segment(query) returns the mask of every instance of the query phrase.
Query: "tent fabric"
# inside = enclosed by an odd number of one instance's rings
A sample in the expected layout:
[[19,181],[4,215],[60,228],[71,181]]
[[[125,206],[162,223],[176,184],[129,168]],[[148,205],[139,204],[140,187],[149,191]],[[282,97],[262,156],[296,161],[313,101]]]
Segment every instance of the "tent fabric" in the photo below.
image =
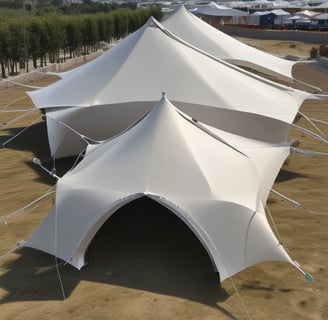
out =
[[264,11],[256,11],[250,14],[250,16],[260,16],[267,15],[271,13],[271,11],[266,10]]
[[244,11],[227,7],[225,6],[221,6],[217,4],[214,2],[210,2],[210,3],[203,5],[197,7],[193,12],[196,14],[212,16],[223,17],[233,17],[248,16],[248,13]]
[[299,11],[294,14],[299,15],[307,18],[311,18],[319,14],[317,13],[319,12],[311,11],[306,9],[306,10]]
[[212,134],[220,138],[224,142],[236,147],[241,152],[251,159],[259,174],[261,182],[261,192],[259,197],[263,203],[266,203],[273,184],[284,162],[290,153],[290,144],[288,143],[274,144],[262,141],[247,138],[237,135],[203,124],[202,127],[205,127]]
[[275,9],[270,11],[275,14],[277,16],[288,16],[292,15],[288,12],[282,9]]
[[318,15],[312,18],[315,20],[328,20],[328,13],[323,13]]
[[280,79],[291,81],[293,80],[292,69],[297,62],[285,60],[252,47],[241,42],[213,27],[200,19],[190,12],[182,5],[177,11],[162,22],[165,27],[177,36],[197,47],[207,52],[216,57],[237,65],[250,68]]
[[[264,157],[255,158],[256,148],[260,154],[265,145],[230,137],[226,135],[222,138],[206,131],[201,124],[181,114],[164,96],[144,118],[124,133],[99,145],[89,147],[84,159],[73,169],[60,179],[57,184],[55,205],[43,223],[24,245],[55,255],[79,269],[86,263],[85,253],[92,239],[107,219],[122,206],[138,198],[146,196],[168,208],[187,224],[205,247],[216,269],[220,274],[221,281],[252,265],[265,261],[281,261],[293,263],[274,235],[265,217],[263,195],[268,186],[263,186],[263,179],[270,177],[268,183],[272,186],[276,169],[271,169],[260,163]],[[269,146],[278,154],[279,162],[288,155],[288,144],[280,146]],[[253,155],[247,155],[238,149],[237,145],[243,145],[245,150],[252,144]],[[268,165],[272,158],[263,161]],[[229,139],[235,146],[224,140]]]
[[[81,149],[81,139],[67,128],[70,127],[84,135],[97,140],[104,140],[129,127],[149,110],[156,100],[159,92],[166,92],[172,101],[184,112],[198,120],[212,126],[249,137],[276,142],[285,142],[289,124],[293,121],[304,99],[311,97],[311,94],[269,81],[214,57],[177,38],[152,17],[145,25],[95,60],[74,70],[62,74],[62,79],[47,87],[28,93],[37,108],[46,109],[49,142],[52,155],[60,157],[78,154]],[[66,127],[62,126],[58,121],[65,123]]]

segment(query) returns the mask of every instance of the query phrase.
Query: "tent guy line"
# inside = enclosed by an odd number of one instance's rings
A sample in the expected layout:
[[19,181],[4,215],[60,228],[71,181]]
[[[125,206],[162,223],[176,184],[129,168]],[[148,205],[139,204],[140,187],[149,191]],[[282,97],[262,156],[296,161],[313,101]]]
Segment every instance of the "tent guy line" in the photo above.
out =
[[41,196],[31,202],[22,208],[11,213],[6,215],[0,216],[0,222],[6,222],[13,218],[23,214],[25,211],[50,195],[54,194],[55,192],[54,190],[55,186],[53,186]]
[[[15,118],[8,121],[4,122],[1,123],[1,128],[3,128],[7,127],[12,124],[18,121],[32,113],[33,113],[39,110],[36,109],[35,108],[31,109],[22,110],[24,113],[20,115]],[[7,110],[9,111],[0,112],[1,113],[10,113],[11,111]],[[12,112],[16,112],[16,109],[15,111]],[[37,118],[40,119],[40,118],[41,117]]]
[[310,130],[295,124],[296,123],[293,123],[289,125],[299,131],[304,133],[318,140],[327,144],[328,142],[328,137],[326,136],[321,136],[318,134]]
[[[322,137],[327,137],[327,135],[321,130],[320,129],[314,122],[313,120],[302,112],[299,111],[299,114],[305,118],[319,133]],[[327,122],[321,122],[321,124],[328,124]]]
[[26,127],[10,138],[4,142],[2,143],[2,147],[4,147],[26,131],[40,120],[42,119],[42,116],[39,116],[39,117],[35,119]]
[[292,204],[294,206],[298,208],[302,208],[302,205],[298,202],[290,198],[275,190],[271,188],[271,192],[276,195],[278,196],[287,202]]
[[309,117],[309,118],[311,121],[320,123],[326,125],[328,125],[328,122],[327,121],[323,121],[323,120],[316,119]]
[[101,143],[102,142],[93,139],[82,134],[67,124],[60,120],[54,118],[48,115],[43,115],[42,118],[45,119],[49,119],[58,124],[68,129],[72,132],[77,135],[88,145]]
[[[3,112],[9,107],[19,101],[26,100],[28,97],[25,93],[24,91],[24,96],[17,98],[6,104],[1,110],[1,112]],[[7,92],[2,93],[4,94]]]
[[15,85],[24,87],[32,89],[38,89],[43,88],[39,86],[35,86],[27,85],[23,83],[18,82],[14,80],[7,79],[3,79],[0,81],[11,83]]

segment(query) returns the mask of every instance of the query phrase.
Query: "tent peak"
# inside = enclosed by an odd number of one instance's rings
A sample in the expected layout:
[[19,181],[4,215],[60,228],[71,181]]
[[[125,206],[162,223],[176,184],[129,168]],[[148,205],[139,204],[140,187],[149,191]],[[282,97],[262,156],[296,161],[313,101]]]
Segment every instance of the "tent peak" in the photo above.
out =
[[159,27],[159,24],[157,20],[152,16],[148,19],[148,21],[145,26],[146,27]]

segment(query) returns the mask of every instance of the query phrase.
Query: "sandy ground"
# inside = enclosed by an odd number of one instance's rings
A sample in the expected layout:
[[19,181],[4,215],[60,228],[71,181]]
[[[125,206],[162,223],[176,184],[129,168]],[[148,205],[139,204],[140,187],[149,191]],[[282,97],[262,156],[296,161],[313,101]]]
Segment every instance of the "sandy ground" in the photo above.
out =
[[[307,319],[311,320],[328,319],[328,272],[327,268],[328,214],[328,157],[318,156],[290,155],[273,188],[304,205],[299,209],[273,195],[269,198],[269,210],[279,231],[279,235],[293,259],[297,260],[315,279],[314,283],[309,282],[291,265],[280,263],[264,263],[250,268],[225,281],[220,285],[206,253],[194,236],[167,210],[149,201],[141,200],[124,208],[98,233],[89,250],[89,265],[79,271],[69,266],[60,264],[59,269],[64,292],[62,291],[54,257],[31,249],[18,249],[0,260],[0,315],[1,320],[63,319],[217,319]],[[48,155],[45,127],[38,112],[35,110],[14,122],[10,122],[20,113],[4,112],[0,114],[0,139],[3,143],[26,126],[33,125],[16,139],[6,144],[6,148],[0,149],[0,216],[4,215],[19,209],[48,191],[54,186],[55,181],[30,161],[36,156],[46,162]],[[19,217],[0,223],[0,256],[14,248],[16,242],[29,236],[47,214],[52,204],[52,196],[23,211]],[[22,88],[14,88],[0,91],[0,110],[29,109],[33,107]],[[303,64],[295,67],[295,77],[310,82],[328,92],[328,71],[321,69],[315,64]],[[311,45],[307,45],[255,40],[260,48],[277,54],[307,56]],[[305,102],[301,109],[307,116],[328,121],[327,103],[312,100]],[[292,137],[301,140],[300,148],[328,152],[327,145],[298,132],[292,132]],[[71,165],[72,159],[58,161],[59,175]],[[311,128],[302,117],[298,124]],[[46,85],[45,81],[33,85]],[[244,42],[255,43],[250,38]],[[327,127],[321,126],[322,130],[328,131]]]
[[309,53],[312,47],[319,48],[319,45],[312,44],[308,44],[296,41],[287,41],[265,40],[258,39],[238,38],[239,37],[235,38],[247,44],[257,48],[266,52],[282,56],[288,55],[303,58],[309,58]]

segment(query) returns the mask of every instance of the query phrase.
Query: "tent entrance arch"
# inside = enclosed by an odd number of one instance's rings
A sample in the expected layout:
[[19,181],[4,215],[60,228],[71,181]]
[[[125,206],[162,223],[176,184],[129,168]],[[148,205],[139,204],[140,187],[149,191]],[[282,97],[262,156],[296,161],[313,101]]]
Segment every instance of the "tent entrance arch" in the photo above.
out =
[[216,277],[213,271],[214,267],[206,250],[195,234],[184,221],[168,208],[147,196],[143,196],[125,204],[111,215],[98,230],[89,245],[85,256],[89,266],[102,265],[110,270],[110,273],[116,274],[124,282],[132,277],[139,278],[145,276],[150,277],[147,281],[157,281],[156,278],[160,279],[186,277],[190,279],[194,278],[204,281],[204,277],[212,279]]

